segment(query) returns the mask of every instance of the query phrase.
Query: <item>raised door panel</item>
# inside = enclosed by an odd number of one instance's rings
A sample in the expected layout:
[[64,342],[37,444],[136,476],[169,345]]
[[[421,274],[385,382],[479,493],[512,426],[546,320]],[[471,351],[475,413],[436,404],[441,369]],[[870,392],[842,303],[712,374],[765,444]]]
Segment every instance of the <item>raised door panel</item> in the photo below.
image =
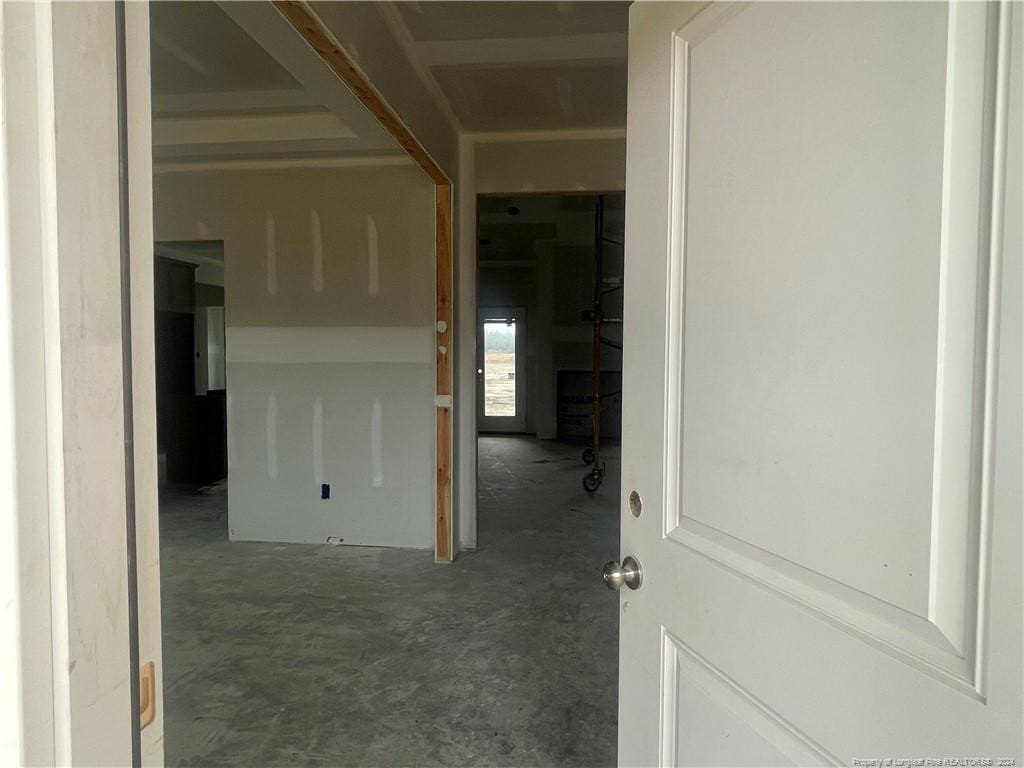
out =
[[665,534],[791,597],[958,687],[978,694],[976,642],[983,513],[981,478],[991,448],[984,430],[988,243],[978,229],[991,215],[983,162],[993,115],[995,7],[904,3],[714,6],[678,33],[674,52],[672,240],[669,322],[676,332],[669,356],[668,471]]

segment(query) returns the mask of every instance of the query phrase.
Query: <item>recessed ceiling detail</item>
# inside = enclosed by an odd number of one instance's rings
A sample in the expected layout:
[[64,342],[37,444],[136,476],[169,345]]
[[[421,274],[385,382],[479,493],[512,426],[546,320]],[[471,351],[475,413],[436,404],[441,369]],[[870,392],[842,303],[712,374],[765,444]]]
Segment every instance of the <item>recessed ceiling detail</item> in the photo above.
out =
[[184,94],[250,91],[301,90],[300,84],[270,55],[248,35],[216,4],[209,2],[159,2],[150,4],[152,84],[155,91],[161,94]]
[[364,165],[391,164],[409,157],[272,5],[265,2],[168,2],[151,4],[151,49],[154,159],[163,168],[191,170],[195,167],[221,167],[224,163],[257,167],[260,162],[308,164],[319,159],[325,163],[345,161]]
[[428,84],[463,130],[481,133],[528,131],[564,131],[622,128],[625,124],[628,6],[626,2],[409,2],[383,3],[379,6]]
[[431,68],[444,93],[459,94],[452,106],[464,129],[471,131],[490,132],[517,130],[542,130],[612,128],[624,125],[626,114],[626,59],[550,63],[544,62],[509,65],[463,65]]
[[418,41],[546,37],[608,32],[625,32],[628,24],[628,2],[471,2],[401,2],[396,5],[413,38]]

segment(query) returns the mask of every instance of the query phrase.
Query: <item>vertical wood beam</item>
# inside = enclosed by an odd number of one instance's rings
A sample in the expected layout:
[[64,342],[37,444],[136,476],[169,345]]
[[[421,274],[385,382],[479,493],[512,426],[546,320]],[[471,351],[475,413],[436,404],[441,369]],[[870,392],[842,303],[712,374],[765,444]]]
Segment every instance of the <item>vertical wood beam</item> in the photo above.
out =
[[452,250],[452,187],[447,185],[436,185],[436,366],[436,513],[435,557],[439,561],[451,561],[454,555],[452,515],[452,417],[453,413],[452,386],[453,369],[452,360],[453,319],[452,298],[453,267]]

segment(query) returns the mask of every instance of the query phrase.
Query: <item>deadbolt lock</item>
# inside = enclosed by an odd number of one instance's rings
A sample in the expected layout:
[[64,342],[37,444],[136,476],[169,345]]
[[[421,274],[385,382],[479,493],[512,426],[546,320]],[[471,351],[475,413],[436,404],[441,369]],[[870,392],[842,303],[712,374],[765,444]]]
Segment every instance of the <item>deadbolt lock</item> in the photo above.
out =
[[628,507],[633,517],[639,518],[641,514],[643,505],[642,497],[640,495],[636,490],[630,492],[628,499]]

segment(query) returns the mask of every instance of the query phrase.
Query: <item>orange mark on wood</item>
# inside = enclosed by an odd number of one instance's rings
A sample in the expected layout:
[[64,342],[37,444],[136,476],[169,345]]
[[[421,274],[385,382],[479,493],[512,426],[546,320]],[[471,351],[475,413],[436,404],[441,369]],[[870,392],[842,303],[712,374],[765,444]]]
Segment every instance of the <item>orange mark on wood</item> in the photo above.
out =
[[154,722],[156,715],[156,688],[155,663],[151,661],[143,665],[140,672],[140,731]]

